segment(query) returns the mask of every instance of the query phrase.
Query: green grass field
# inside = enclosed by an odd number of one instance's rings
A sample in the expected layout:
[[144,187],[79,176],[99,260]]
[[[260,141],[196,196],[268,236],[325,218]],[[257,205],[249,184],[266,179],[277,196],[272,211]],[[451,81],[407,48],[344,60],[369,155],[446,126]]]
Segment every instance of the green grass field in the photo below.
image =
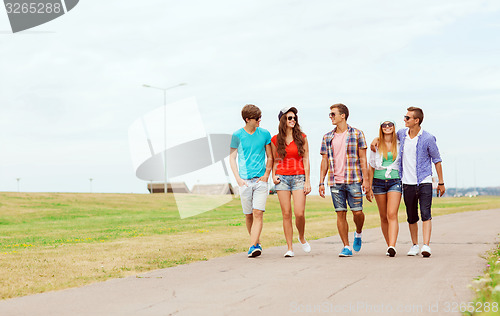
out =
[[485,258],[487,263],[484,275],[473,280],[470,286],[475,292],[476,296],[474,302],[470,302],[468,305],[463,304],[459,307],[463,315],[480,315],[491,316],[500,314],[500,246],[498,243],[496,247],[486,254]]
[[[227,204],[209,212],[185,219],[180,219],[172,195],[41,193],[0,193],[0,294],[3,299],[83,285],[112,278],[123,277],[141,272],[247,251],[249,240],[239,199],[234,199]],[[307,201],[306,212],[306,238],[316,239],[336,234],[335,217],[330,198],[322,199],[317,196],[310,196]],[[500,197],[480,197],[476,198],[436,198],[433,203],[433,216],[466,211],[496,208],[500,207]],[[261,241],[265,248],[286,244],[282,231],[281,214],[277,196],[270,196],[267,203],[264,226]],[[375,203],[365,202],[366,228],[379,226],[378,210]],[[404,207],[400,206],[400,221],[405,221]],[[350,227],[354,227],[350,216]]]

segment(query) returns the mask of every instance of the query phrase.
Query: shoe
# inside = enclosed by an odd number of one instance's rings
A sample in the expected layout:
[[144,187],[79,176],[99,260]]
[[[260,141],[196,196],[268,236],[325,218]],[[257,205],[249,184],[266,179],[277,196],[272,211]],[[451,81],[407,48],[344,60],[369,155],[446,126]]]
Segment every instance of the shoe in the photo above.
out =
[[[303,245],[301,241],[300,242],[300,238],[298,238],[298,240],[301,245],[304,252],[309,253],[311,251],[311,247],[309,243],[308,244],[307,239]],[[305,238],[304,239],[305,241]]]
[[256,257],[261,255],[262,251],[260,247],[260,245],[254,246],[256,245],[252,245],[249,249],[248,253],[248,257]]
[[352,252],[348,247],[344,247],[339,255],[339,257],[350,257],[352,256]]
[[357,252],[359,252],[361,248],[362,242],[362,241],[361,237],[355,237],[354,239],[353,246],[353,250]]
[[386,256],[390,256],[390,255],[388,251],[386,251]]
[[419,246],[417,245],[413,245],[410,249],[407,254],[409,256],[415,256],[419,254],[420,250]]
[[393,257],[396,255],[396,249],[394,247],[390,246],[387,250],[387,254],[388,256]]
[[285,258],[294,257],[294,252],[290,250],[288,250],[284,255]]
[[431,256],[431,248],[429,246],[424,244],[422,247],[422,251],[421,252],[422,256],[426,258]]

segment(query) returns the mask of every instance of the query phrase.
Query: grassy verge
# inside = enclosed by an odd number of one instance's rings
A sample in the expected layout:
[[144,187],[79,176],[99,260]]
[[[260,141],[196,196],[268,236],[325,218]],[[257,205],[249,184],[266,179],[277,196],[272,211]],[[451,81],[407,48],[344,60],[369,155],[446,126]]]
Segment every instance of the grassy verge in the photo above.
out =
[[461,306],[461,310],[464,315],[500,315],[500,245],[497,245],[497,247],[489,252],[486,257],[487,264],[484,275],[473,280],[471,287],[476,293],[476,297],[473,303],[468,306]]
[[[0,193],[0,294],[0,299],[4,299],[83,285],[112,278],[123,277],[141,272],[183,264],[246,251],[248,246],[248,237],[239,199],[235,199],[217,209],[181,220],[172,195],[106,194],[32,193]],[[308,239],[316,239],[337,234],[335,219],[330,198],[322,199],[317,196],[310,196],[307,201],[306,214],[306,235]],[[436,198],[433,203],[433,216],[459,212],[500,207],[500,197],[482,197],[478,198]],[[281,213],[277,196],[270,196],[267,203],[264,227],[261,240],[265,248],[285,244],[282,228]],[[375,203],[365,203],[366,228],[379,226],[378,210]],[[404,205],[400,209],[400,221],[405,221]],[[350,227],[355,227],[349,215]]]

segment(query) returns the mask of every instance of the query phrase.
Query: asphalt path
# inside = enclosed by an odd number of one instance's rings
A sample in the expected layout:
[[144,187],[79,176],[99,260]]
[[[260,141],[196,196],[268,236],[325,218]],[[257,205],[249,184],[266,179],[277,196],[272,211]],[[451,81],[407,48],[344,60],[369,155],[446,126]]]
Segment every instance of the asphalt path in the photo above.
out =
[[338,254],[342,248],[339,235],[311,241],[312,253],[303,253],[299,244],[294,245],[295,258],[282,258],[287,247],[264,248],[262,256],[250,259],[245,253],[155,271],[121,279],[117,279],[82,287],[0,301],[0,316],[30,315],[106,316],[187,315],[294,315],[326,314],[335,315],[459,315],[460,304],[471,301],[473,293],[467,286],[475,276],[481,275],[486,263],[482,256],[487,251],[495,247],[500,229],[500,209],[442,215],[433,219],[433,229],[431,242],[432,256],[426,259],[421,256],[410,257],[405,254],[411,246],[407,224],[401,222],[396,257],[392,258],[385,256],[386,246],[379,227],[363,231],[363,243],[361,251],[348,258],[339,258]]

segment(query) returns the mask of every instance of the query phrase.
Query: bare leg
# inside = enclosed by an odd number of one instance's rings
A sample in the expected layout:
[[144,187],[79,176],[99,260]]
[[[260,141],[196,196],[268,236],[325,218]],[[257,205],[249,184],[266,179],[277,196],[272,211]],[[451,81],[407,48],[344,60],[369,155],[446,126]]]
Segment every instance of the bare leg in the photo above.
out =
[[413,245],[418,245],[418,223],[412,223],[414,224],[409,224],[409,226],[410,234]]
[[356,232],[361,234],[364,223],[365,217],[365,216],[363,212],[361,211],[353,211],[353,219],[356,226]]
[[429,245],[431,235],[432,225],[431,220],[426,220],[428,221],[424,221],[422,225],[423,235],[423,240],[424,244]]
[[301,243],[305,243],[306,241],[304,237],[305,227],[305,212],[306,196],[303,190],[296,190],[292,192],[294,202],[294,206],[295,224],[297,228],[299,235],[299,239]]
[[381,229],[384,237],[388,246],[390,246],[388,229],[389,225],[387,213],[387,194],[378,194],[374,196],[378,207],[381,224]]
[[286,241],[289,250],[293,250],[293,229],[292,220],[291,197],[291,191],[278,190],[277,193],[281,208],[282,212],[283,222],[283,228]]
[[254,209],[253,212],[253,224],[251,230],[251,235],[250,233],[251,241],[252,245],[257,245],[258,242],[259,244],[260,235],[262,230],[263,224],[263,213],[265,212],[258,210]]
[[397,192],[387,192],[387,209],[388,231],[389,241],[388,245],[395,247],[398,235],[399,230],[398,217],[398,211],[401,199],[401,193]]
[[251,230],[253,223],[253,214],[245,214],[246,224],[246,225],[249,235],[251,235]]
[[349,228],[346,215],[347,215],[347,211],[338,211],[337,213],[336,211],[337,217],[337,226],[339,234],[344,245],[344,247],[349,246],[348,233]]

